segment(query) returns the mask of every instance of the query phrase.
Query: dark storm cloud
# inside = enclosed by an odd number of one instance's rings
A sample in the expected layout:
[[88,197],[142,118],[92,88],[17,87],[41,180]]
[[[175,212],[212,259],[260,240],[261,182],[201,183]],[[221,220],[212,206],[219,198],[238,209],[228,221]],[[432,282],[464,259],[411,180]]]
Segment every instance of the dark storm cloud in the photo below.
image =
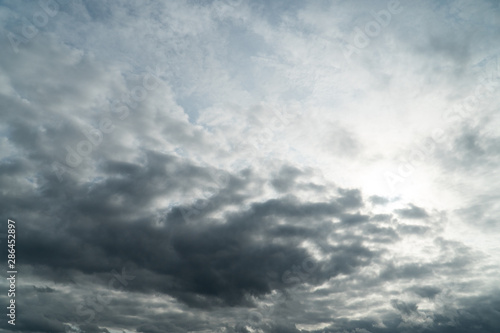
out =
[[[106,181],[83,186],[80,190],[74,189],[71,205],[58,214],[63,220],[46,226],[66,231],[62,234],[39,238],[35,227],[24,231],[27,242],[19,248],[28,264],[67,270],[77,270],[87,274],[108,272],[111,263],[122,264],[126,261],[134,262],[138,267],[146,270],[144,278],[150,276],[148,283],[130,282],[130,289],[145,292],[157,291],[169,294],[193,306],[209,307],[212,297],[215,303],[232,305],[242,303],[246,294],[261,295],[286,286],[281,280],[268,278],[275,273],[281,273],[298,262],[302,262],[309,254],[297,245],[306,238],[319,243],[334,230],[326,225],[319,230],[300,221],[305,220],[316,220],[316,226],[323,219],[338,216],[346,223],[368,221],[369,217],[361,215],[347,215],[343,212],[360,205],[360,191],[339,190],[342,195],[332,202],[316,203],[302,203],[297,198],[289,197],[253,203],[247,210],[226,214],[222,221],[202,215],[198,218],[202,223],[186,223],[178,206],[160,216],[143,210],[157,195],[181,188],[186,185],[168,182],[177,179],[188,179],[192,182],[198,181],[200,186],[209,181],[209,171],[193,167],[168,156],[159,156],[154,154],[147,157],[146,164],[139,167],[134,165],[114,162],[103,164],[102,171],[110,174]],[[320,273],[327,279],[340,273],[349,274],[358,266],[367,264],[374,254],[363,246],[354,244],[329,248],[335,254]],[[228,203],[219,201],[233,196],[225,191],[238,192],[245,184],[229,181],[227,188],[222,188],[204,214],[223,207]],[[299,225],[276,225],[280,218],[298,221]],[[109,199],[114,192],[125,196],[119,204]]]
[[[282,275],[293,266],[304,262],[311,255],[298,245],[305,240],[321,245],[322,251],[330,258],[316,263],[315,278],[307,282],[318,284],[337,276],[353,274],[358,268],[368,265],[378,254],[362,244],[361,238],[353,234],[340,245],[326,245],[326,238],[341,239],[335,235],[333,225],[321,222],[334,218],[368,223],[369,216],[351,212],[363,205],[360,191],[338,189],[339,196],[328,202],[304,202],[292,196],[252,203],[247,209],[224,214],[222,218],[208,217],[210,213],[219,210],[236,201],[235,194],[260,179],[250,173],[229,176],[226,186],[210,199],[206,209],[197,218],[197,223],[183,219],[181,209],[190,207],[174,207],[168,211],[151,211],[146,209],[158,194],[182,190],[186,183],[174,181],[186,178],[191,186],[202,187],[211,183],[210,175],[214,170],[192,166],[188,162],[172,156],[148,152],[141,165],[112,161],[101,164],[101,174],[108,176],[103,181],[77,185],[72,183],[63,191],[70,198],[55,214],[58,218],[45,221],[44,230],[57,230],[41,238],[36,224],[28,224],[22,231],[25,242],[19,245],[19,253],[23,256],[25,265],[32,266],[39,276],[56,283],[73,284],[81,278],[80,272],[94,277],[94,281],[106,286],[112,275],[111,270],[133,263],[124,273],[137,277],[127,283],[127,291],[148,294],[158,293],[172,296],[189,307],[203,309],[241,305],[252,306],[249,296],[263,296],[274,290],[284,290],[295,285],[283,280]],[[60,183],[53,178],[46,181],[43,194],[46,201],[57,200]],[[98,318],[100,323],[124,322],[122,318],[113,315],[104,307]],[[365,230],[372,235],[394,233],[374,226]],[[139,328],[145,331],[168,329],[160,321],[151,328]],[[54,288],[35,287],[39,294],[54,294]],[[99,332],[99,326],[80,326],[86,332]],[[63,298],[51,310],[61,315]],[[81,322],[81,317],[72,312],[67,320]],[[32,320],[42,327],[46,324],[37,316]],[[122,201],[115,201],[110,197],[118,193]],[[279,225],[279,219],[286,219],[291,224]],[[169,330],[183,332],[181,328],[170,327]],[[281,330],[282,326],[273,326],[272,330]],[[46,328],[55,331],[63,328]]]

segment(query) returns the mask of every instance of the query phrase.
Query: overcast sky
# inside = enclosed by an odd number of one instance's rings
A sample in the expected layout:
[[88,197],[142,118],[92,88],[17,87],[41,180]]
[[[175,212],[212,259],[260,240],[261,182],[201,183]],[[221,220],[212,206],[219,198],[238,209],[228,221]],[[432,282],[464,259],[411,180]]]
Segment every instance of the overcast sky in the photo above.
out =
[[[4,313],[0,325],[2,332],[94,333],[233,332],[297,333],[500,332],[500,176],[500,4],[497,0],[443,1],[311,1],[285,0],[91,1],[71,0],[0,1],[0,207],[2,222],[12,218],[17,224],[17,325],[9,325]],[[8,306],[7,279],[1,280],[1,305]],[[0,245],[6,262],[6,228]]]

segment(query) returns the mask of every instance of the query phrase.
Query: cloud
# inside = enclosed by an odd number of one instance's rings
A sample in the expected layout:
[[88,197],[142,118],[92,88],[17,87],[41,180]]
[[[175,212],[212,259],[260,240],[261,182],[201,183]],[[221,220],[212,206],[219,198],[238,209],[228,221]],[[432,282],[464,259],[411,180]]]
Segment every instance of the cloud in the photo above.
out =
[[414,205],[410,205],[410,208],[404,209],[398,209],[394,211],[399,215],[399,216],[410,219],[419,219],[428,217],[428,213],[422,208]]
[[388,203],[389,203],[389,199],[379,196],[373,195],[375,196],[370,196],[369,201],[374,204],[377,205],[384,205]]
[[411,291],[423,298],[427,298],[432,299],[441,292],[441,289],[435,287],[429,286],[422,286],[420,287],[415,287],[411,288]]
[[402,313],[402,314],[409,315],[418,311],[418,308],[416,304],[409,304],[402,301],[396,300],[391,300],[391,304],[394,308]]
[[[22,278],[17,281],[17,332],[300,332],[385,333],[407,331],[443,332],[498,331],[499,319],[497,224],[498,156],[496,72],[486,65],[497,53],[498,9],[492,2],[428,4],[401,3],[403,9],[375,36],[370,36],[370,45],[346,59],[341,47],[359,30],[376,21],[390,4],[386,2],[322,4],[318,3],[216,0],[211,2],[142,3],[58,2],[57,13],[43,25],[34,19],[46,12],[39,4],[5,3],[0,7],[4,36],[0,41],[0,134],[1,217],[16,220],[16,253]],[[438,127],[444,136],[421,162],[413,153],[414,142],[430,138]],[[395,193],[388,193],[383,173],[393,169],[402,180]],[[452,109],[479,90],[485,95],[466,110]],[[39,33],[20,42],[15,53],[9,32],[21,36],[34,27]],[[476,74],[483,70],[492,75],[484,79]],[[441,119],[451,109],[453,117]],[[10,302],[5,292],[0,300]],[[4,321],[3,330],[13,329]]]

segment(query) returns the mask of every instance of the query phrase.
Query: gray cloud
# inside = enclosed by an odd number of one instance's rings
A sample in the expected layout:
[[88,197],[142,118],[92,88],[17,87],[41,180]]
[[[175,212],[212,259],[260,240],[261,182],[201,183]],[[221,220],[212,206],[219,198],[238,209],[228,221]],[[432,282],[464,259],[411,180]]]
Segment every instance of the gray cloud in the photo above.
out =
[[414,205],[410,205],[410,208],[404,209],[396,209],[395,211],[399,216],[410,219],[419,219],[428,217],[428,213],[422,208]]
[[420,287],[412,287],[410,290],[419,296],[423,298],[427,298],[432,299],[441,292],[441,289],[435,287],[429,286],[422,286]]
[[377,205],[384,205],[390,202],[389,199],[388,199],[384,197],[373,195],[375,196],[370,196],[369,201],[374,204]]
[[[479,1],[475,10],[464,4],[402,4],[404,11],[390,22],[348,66],[340,45],[358,30],[378,20],[389,4],[382,2],[331,5],[315,3],[217,0],[161,3],[76,1],[58,4],[57,12],[33,37],[21,41],[15,54],[10,33],[22,36],[27,23],[46,11],[37,3],[4,2],[0,8],[4,37],[0,41],[0,177],[2,218],[16,220],[16,253],[20,273],[17,286],[17,326],[2,322],[0,330],[23,332],[323,332],[354,333],[499,331],[499,294],[494,288],[498,278],[496,242],[497,184],[494,174],[499,159],[494,96],[476,105],[485,110],[467,125],[463,118],[445,130],[446,138],[417,170],[418,180],[405,177],[405,202],[381,189],[375,175],[398,150],[393,143],[404,144],[429,125],[426,119],[473,86],[472,72],[480,67],[498,30],[491,2]],[[463,189],[459,199],[440,190],[440,180]],[[2,305],[10,302],[7,294],[1,293]],[[391,113],[388,103],[402,113]]]

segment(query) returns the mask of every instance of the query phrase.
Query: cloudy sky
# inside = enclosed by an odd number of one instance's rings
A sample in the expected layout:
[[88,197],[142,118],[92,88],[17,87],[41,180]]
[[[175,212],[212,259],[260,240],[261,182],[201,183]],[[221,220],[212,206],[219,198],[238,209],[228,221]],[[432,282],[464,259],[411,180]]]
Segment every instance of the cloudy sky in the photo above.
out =
[[[135,1],[59,0],[24,1],[0,1],[0,208],[2,221],[17,221],[17,261],[16,326],[9,325],[4,313],[0,326],[1,332],[142,333],[179,332],[351,333],[440,332],[500,332],[500,176],[500,3],[495,0],[446,1],[208,0]],[[2,280],[1,304],[8,305],[7,280]],[[1,235],[2,255],[6,258],[6,226]]]

